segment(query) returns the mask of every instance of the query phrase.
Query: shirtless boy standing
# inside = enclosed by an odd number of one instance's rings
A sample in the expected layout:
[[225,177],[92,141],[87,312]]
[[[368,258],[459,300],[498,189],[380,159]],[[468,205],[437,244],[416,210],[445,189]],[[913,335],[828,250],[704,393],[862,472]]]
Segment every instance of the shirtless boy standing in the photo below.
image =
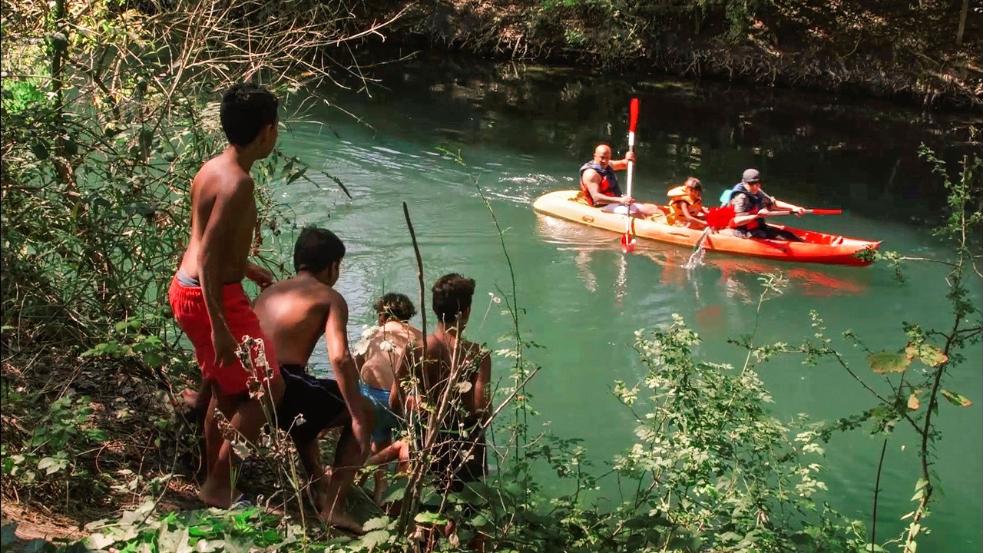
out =
[[[238,494],[231,481],[232,448],[228,440],[222,438],[214,413],[217,408],[238,432],[251,441],[256,439],[265,417],[260,401],[247,393],[250,376],[268,384],[271,392],[261,399],[275,406],[284,392],[272,343],[266,342],[266,358],[270,367],[270,373],[250,375],[236,356],[237,347],[244,336],[260,339],[265,337],[240,283],[245,276],[263,287],[270,284],[272,276],[268,271],[247,261],[257,223],[253,181],[249,174],[252,163],[271,154],[277,139],[277,100],[268,90],[252,85],[240,83],[225,93],[220,110],[220,120],[229,144],[221,154],[205,163],[192,182],[191,231],[189,244],[169,289],[169,301],[178,324],[192,342],[203,377],[212,387],[211,402],[206,414],[205,431],[208,474],[198,496],[208,505],[227,509]],[[256,350],[249,352],[256,363]]]
[[[286,388],[278,413],[278,424],[290,431],[309,477],[317,490],[316,501],[322,519],[331,525],[361,532],[362,528],[345,510],[345,497],[355,475],[368,456],[372,416],[370,407],[359,391],[359,378],[348,347],[346,330],[348,311],[346,301],[332,286],[337,282],[345,247],[336,235],[326,229],[304,228],[296,242],[294,252],[295,276],[266,288],[257,299],[255,309],[263,329],[276,348]],[[335,375],[335,380],[316,378],[306,373],[306,364],[322,332],[326,340],[328,357]],[[337,446],[331,476],[325,479],[317,438],[322,428],[343,427]],[[298,414],[303,417],[304,423],[294,422]]]

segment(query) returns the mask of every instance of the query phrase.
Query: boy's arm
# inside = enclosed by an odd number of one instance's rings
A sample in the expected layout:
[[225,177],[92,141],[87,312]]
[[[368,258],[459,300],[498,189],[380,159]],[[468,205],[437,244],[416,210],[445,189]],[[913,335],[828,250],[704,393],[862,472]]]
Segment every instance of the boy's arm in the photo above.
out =
[[490,395],[491,367],[491,356],[487,353],[482,353],[479,368],[474,386],[473,403],[472,410],[474,414],[480,417],[481,422],[485,422],[485,417],[489,416],[491,399]]
[[245,180],[235,183],[219,183],[221,188],[215,198],[202,235],[198,261],[200,269],[199,278],[212,332],[212,342],[215,353],[215,362],[221,366],[232,363],[236,358],[235,353],[238,343],[228,327],[221,304],[221,291],[223,284],[220,274],[223,267],[228,263],[237,215],[248,209],[248,204],[252,199],[252,181]]
[[245,276],[250,280],[257,284],[262,290],[274,283],[275,278],[272,272],[266,268],[252,262],[247,262],[245,272]]
[[348,314],[347,305],[343,297],[336,292],[332,291],[325,332],[328,356],[341,393],[351,416],[353,434],[364,451],[368,451],[371,428],[364,399],[358,388],[358,375],[348,347],[346,329]]
[[408,353],[413,343],[404,348],[400,357],[395,364],[395,369],[389,395],[389,407],[390,411],[399,416],[403,416],[405,412],[402,389],[402,383],[406,376],[406,372],[403,368],[406,359],[409,355]]

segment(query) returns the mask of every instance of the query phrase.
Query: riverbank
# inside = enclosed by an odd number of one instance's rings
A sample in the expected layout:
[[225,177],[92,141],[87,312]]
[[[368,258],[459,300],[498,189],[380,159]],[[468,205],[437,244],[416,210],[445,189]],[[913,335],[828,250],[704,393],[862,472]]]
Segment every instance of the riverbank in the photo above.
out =
[[981,109],[981,17],[972,9],[941,2],[921,2],[917,5],[854,2],[831,5],[815,0],[754,7],[733,1],[704,6],[671,4],[621,6],[617,3],[580,0],[486,0],[479,2],[456,0],[412,8],[387,32],[387,41],[411,47],[432,47],[501,59],[570,64],[597,69],[600,79],[615,80],[622,72],[658,72],[689,78],[720,80],[771,87],[786,87],[889,99],[910,105],[976,111]]

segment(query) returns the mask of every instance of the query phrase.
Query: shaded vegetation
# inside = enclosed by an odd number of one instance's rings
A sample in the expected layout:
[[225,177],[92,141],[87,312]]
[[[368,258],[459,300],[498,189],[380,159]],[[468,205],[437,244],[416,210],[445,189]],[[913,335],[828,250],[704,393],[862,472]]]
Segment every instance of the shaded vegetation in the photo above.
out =
[[869,0],[832,3],[815,0],[782,1],[704,0],[689,2],[628,2],[617,0],[491,0],[483,2],[449,1],[420,5],[417,14],[402,21],[431,45],[521,60],[562,61],[599,69],[598,86],[621,77],[619,71],[659,71],[679,75],[739,81],[767,86],[777,85],[898,98],[925,105],[939,104],[979,108],[981,99],[981,3],[938,0],[900,3]]

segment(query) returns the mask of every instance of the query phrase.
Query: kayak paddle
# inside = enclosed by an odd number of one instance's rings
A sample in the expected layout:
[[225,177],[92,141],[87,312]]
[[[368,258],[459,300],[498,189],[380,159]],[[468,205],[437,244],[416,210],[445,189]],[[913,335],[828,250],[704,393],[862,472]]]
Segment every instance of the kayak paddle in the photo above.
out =
[[[844,211],[840,209],[806,209],[804,214],[821,215],[841,215]],[[793,214],[793,211],[789,210],[779,210],[775,211],[767,211],[768,215],[773,216],[781,216]]]
[[[735,214],[733,206],[729,204],[723,207],[716,207],[710,208],[706,218],[707,225],[697,242],[694,251],[695,253],[700,250],[706,238],[712,230],[719,230],[727,227]],[[806,209],[804,214],[823,215],[840,215],[844,211],[840,209]],[[780,216],[793,214],[791,210],[767,211],[768,216]]]
[[[628,253],[634,250],[636,240],[632,234],[632,221],[631,204],[626,204],[626,226],[625,231],[621,239],[621,245],[624,253]],[[628,140],[629,151],[634,153],[635,134],[638,116],[639,104],[638,98],[631,98],[630,103],[629,125]],[[629,161],[627,169],[627,195],[630,199],[632,195],[633,172],[634,166],[633,161]]]

